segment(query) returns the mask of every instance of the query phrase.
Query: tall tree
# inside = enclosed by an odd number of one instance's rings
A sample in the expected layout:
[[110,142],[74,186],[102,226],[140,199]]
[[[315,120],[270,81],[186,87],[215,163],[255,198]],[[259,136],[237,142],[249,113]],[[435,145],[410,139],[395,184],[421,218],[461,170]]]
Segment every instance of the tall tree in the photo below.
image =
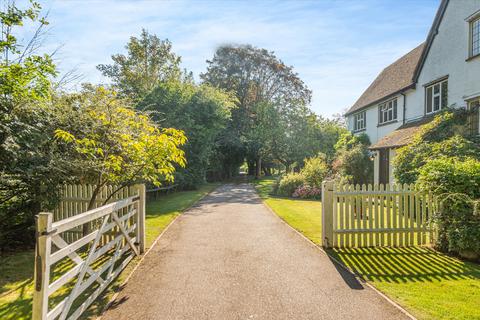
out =
[[143,28],[140,37],[131,37],[125,48],[127,49],[127,54],[115,54],[111,56],[114,64],[101,64],[97,66],[104,76],[110,77],[117,91],[122,95],[128,97],[137,102],[142,99],[161,82],[172,79],[177,79],[183,76],[189,76],[183,74],[180,68],[181,58],[172,51],[172,44],[168,39],[162,40],[153,34],[150,34]]
[[237,139],[236,144],[244,145],[244,153],[252,168],[252,162],[256,161],[257,177],[260,172],[261,155],[259,146],[260,142],[256,138],[250,139],[256,135],[249,133],[256,124],[256,106],[266,103],[272,105],[280,112],[287,112],[288,109],[295,108],[299,105],[307,105],[311,99],[311,92],[290,66],[285,65],[273,52],[247,45],[227,45],[218,48],[212,60],[208,61],[207,71],[200,77],[207,83],[235,93],[238,99],[238,108],[232,113],[232,121],[227,130],[234,132]]
[[[16,6],[14,2],[7,1],[0,12],[1,35],[0,40],[0,236],[0,250],[7,242],[11,248],[17,244],[30,244],[33,238],[33,227],[34,215],[51,200],[55,197],[55,185],[65,177],[61,158],[50,131],[58,119],[55,115],[55,109],[48,105],[52,92],[51,80],[56,74],[55,66],[50,56],[37,54],[40,36],[47,21],[40,16],[41,8],[37,2],[31,2],[29,8],[23,9]],[[22,25],[29,23],[38,26],[27,42],[22,42],[18,36],[22,31]]]
[[149,111],[154,120],[163,126],[173,127],[184,131],[188,140],[185,147],[187,162],[186,168],[178,170],[175,181],[183,188],[191,189],[206,181],[206,173],[210,163],[212,153],[215,147],[218,135],[225,126],[231,115],[231,111],[235,106],[233,97],[218,89],[205,84],[200,86],[191,83],[171,80],[158,85],[137,107],[142,110]]

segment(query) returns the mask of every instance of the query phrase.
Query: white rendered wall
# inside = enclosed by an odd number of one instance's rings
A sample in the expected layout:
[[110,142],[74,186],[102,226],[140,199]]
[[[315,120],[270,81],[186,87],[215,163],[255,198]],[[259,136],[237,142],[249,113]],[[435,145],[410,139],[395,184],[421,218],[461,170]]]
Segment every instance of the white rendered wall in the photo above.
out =
[[420,74],[416,89],[407,100],[407,109],[406,118],[411,119],[425,115],[424,109],[425,93],[424,85],[440,78],[448,75],[448,105],[455,107],[465,107],[467,99],[480,95],[480,56],[467,61],[469,53],[469,23],[465,20],[471,15],[480,10],[480,0],[451,0],[448,5],[445,13],[439,28],[439,32],[435,37]]

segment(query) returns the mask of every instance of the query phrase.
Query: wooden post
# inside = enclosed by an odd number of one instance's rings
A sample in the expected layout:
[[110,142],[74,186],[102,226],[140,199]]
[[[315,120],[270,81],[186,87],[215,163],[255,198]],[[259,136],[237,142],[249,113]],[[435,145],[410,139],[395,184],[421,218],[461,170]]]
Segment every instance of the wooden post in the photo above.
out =
[[333,197],[334,183],[333,181],[323,181],[322,184],[322,240],[323,247],[328,248],[332,246],[333,242],[333,205],[334,201]]
[[137,241],[139,244],[140,254],[143,254],[145,251],[145,244],[146,240],[145,231],[145,216],[146,194],[146,189],[145,184],[140,184],[136,186],[138,194],[140,198],[138,206],[137,235]]
[[39,213],[36,222],[36,230],[37,236],[35,256],[34,279],[33,307],[32,318],[34,320],[43,320],[47,319],[48,309],[48,287],[50,283],[50,267],[51,237],[48,233],[51,232],[51,228],[53,220],[53,213]]

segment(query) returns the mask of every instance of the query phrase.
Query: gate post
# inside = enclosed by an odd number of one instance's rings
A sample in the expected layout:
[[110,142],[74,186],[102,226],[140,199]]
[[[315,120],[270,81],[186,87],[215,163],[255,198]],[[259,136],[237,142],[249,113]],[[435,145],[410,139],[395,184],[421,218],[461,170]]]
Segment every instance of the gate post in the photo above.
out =
[[35,320],[43,320],[47,319],[48,307],[48,289],[50,282],[50,261],[49,261],[51,250],[51,236],[48,234],[51,230],[53,219],[53,213],[39,213],[36,220],[36,244],[35,255],[34,278],[34,285],[32,319]]
[[146,199],[146,189],[145,184],[139,184],[134,187],[138,191],[139,201],[138,207],[137,232],[136,237],[139,244],[139,251],[142,255],[145,251],[145,244],[146,240],[145,231],[145,215],[146,209],[145,211]]
[[322,243],[323,247],[328,248],[332,246],[333,242],[333,205],[334,201],[333,197],[334,183],[333,181],[323,181],[322,184]]

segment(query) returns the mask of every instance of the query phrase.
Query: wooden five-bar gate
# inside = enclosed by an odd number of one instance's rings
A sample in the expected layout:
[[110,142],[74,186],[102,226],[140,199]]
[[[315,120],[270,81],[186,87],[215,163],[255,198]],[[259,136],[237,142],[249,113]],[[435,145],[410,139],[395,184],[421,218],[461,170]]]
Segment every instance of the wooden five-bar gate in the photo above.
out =
[[[85,212],[73,212],[67,207],[75,205],[77,210],[87,199],[88,190],[82,194],[67,194],[62,204],[54,213],[40,213],[37,218],[37,239],[35,259],[35,285],[33,301],[33,319],[77,319],[100,294],[119,274],[135,255],[140,255],[145,250],[145,185],[138,185],[128,191],[122,191],[120,195],[126,196],[126,192],[131,195],[118,199],[113,198],[113,202],[107,204]],[[84,224],[89,226],[87,235],[85,233]]]
[[431,193],[422,192],[413,185],[339,185],[327,180],[322,187],[322,195],[323,243],[325,247],[338,247],[343,248],[389,246],[408,246],[429,244],[433,241],[434,233],[430,222],[438,207],[436,200]]

